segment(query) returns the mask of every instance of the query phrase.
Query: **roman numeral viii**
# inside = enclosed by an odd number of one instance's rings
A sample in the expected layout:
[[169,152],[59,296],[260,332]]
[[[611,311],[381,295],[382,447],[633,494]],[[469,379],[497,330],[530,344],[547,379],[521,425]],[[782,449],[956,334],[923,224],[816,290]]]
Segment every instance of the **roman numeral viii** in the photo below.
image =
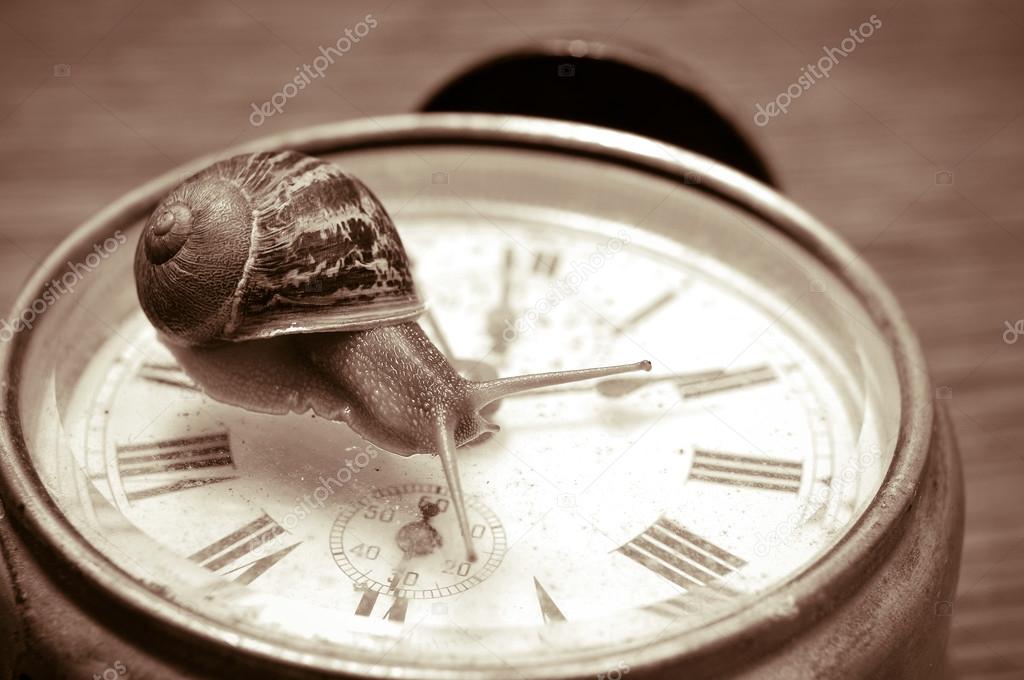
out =
[[639,535],[620,547],[617,551],[663,578],[687,590],[709,585],[716,580],[744,567],[747,562],[704,539],[678,524],[663,517]]
[[279,562],[298,546],[298,542],[269,552],[263,548],[285,533],[285,529],[279,525],[268,515],[264,514],[255,520],[230,533],[191,555],[189,559],[198,563],[208,569],[244,585],[249,584]]
[[194,437],[165,440],[139,444],[117,445],[117,460],[118,470],[129,501],[139,500],[224,481],[235,477],[224,474],[235,470],[227,432]]
[[696,449],[689,478],[701,481],[738,487],[756,488],[789,493],[799,493],[803,467],[801,462],[783,461],[708,450]]

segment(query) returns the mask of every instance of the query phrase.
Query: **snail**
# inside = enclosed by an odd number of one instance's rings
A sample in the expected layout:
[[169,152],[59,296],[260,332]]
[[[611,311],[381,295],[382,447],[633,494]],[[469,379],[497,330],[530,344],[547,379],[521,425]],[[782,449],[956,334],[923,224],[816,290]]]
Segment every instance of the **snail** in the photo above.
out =
[[415,321],[426,308],[414,285],[409,260],[397,230],[381,203],[362,182],[331,163],[291,151],[244,154],[215,163],[185,180],[159,203],[143,228],[133,264],[140,306],[184,371],[212,399],[265,414],[308,413],[343,423],[377,447],[401,455],[428,453],[440,456],[469,560],[475,560],[455,449],[492,435],[499,427],[479,413],[485,406],[513,393],[650,368],[650,362],[519,376],[476,382],[462,378]]

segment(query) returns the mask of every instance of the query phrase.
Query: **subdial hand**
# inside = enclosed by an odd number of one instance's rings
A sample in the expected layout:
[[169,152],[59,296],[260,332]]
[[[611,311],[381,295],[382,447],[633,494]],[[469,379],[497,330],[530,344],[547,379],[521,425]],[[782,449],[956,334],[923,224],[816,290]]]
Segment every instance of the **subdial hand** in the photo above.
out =
[[439,532],[430,524],[430,520],[440,512],[438,505],[429,501],[424,498],[419,505],[421,516],[420,520],[408,523],[402,526],[396,536],[396,542],[406,557],[429,555],[442,545],[443,541]]
[[397,545],[402,552],[402,558],[393,570],[388,586],[389,592],[395,593],[406,573],[408,565],[413,558],[430,555],[443,544],[442,535],[430,524],[430,520],[440,512],[438,505],[425,499],[418,504],[422,519],[404,524],[397,533],[395,539]]

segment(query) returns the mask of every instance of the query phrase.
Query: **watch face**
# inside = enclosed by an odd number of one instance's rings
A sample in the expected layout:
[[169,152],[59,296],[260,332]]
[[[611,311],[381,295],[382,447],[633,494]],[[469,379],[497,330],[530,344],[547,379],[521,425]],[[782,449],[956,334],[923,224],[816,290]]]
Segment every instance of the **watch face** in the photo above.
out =
[[419,322],[460,371],[474,379],[650,360],[653,371],[506,397],[489,416],[501,432],[458,451],[478,560],[468,562],[439,460],[427,454],[401,458],[365,442],[344,425],[308,414],[262,415],[213,401],[179,368],[139,309],[130,265],[140,225],[120,224],[124,241],[42,315],[23,365],[20,405],[30,459],[59,508],[108,565],[146,587],[154,614],[220,633],[225,643],[303,663],[382,676],[409,677],[464,670],[524,676],[608,671],[674,641],[674,653],[685,651],[688,636],[792,585],[848,533],[873,498],[891,461],[900,418],[898,382],[890,352],[857,300],[819,262],[753,215],[701,189],[610,163],[551,151],[440,145],[380,148],[330,157],[372,187],[392,214],[413,262],[416,282],[431,308]]

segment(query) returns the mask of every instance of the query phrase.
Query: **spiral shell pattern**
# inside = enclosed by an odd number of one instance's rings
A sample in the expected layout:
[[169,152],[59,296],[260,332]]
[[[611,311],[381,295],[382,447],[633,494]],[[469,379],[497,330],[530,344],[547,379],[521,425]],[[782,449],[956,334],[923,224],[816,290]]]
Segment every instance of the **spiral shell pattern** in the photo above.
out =
[[136,256],[136,278],[141,304],[153,323],[174,341],[196,345],[270,337],[290,333],[359,330],[414,319],[424,308],[416,292],[405,250],[394,224],[380,202],[364,184],[331,163],[291,151],[240,155],[217,163],[190,178],[166,197],[146,225]]

